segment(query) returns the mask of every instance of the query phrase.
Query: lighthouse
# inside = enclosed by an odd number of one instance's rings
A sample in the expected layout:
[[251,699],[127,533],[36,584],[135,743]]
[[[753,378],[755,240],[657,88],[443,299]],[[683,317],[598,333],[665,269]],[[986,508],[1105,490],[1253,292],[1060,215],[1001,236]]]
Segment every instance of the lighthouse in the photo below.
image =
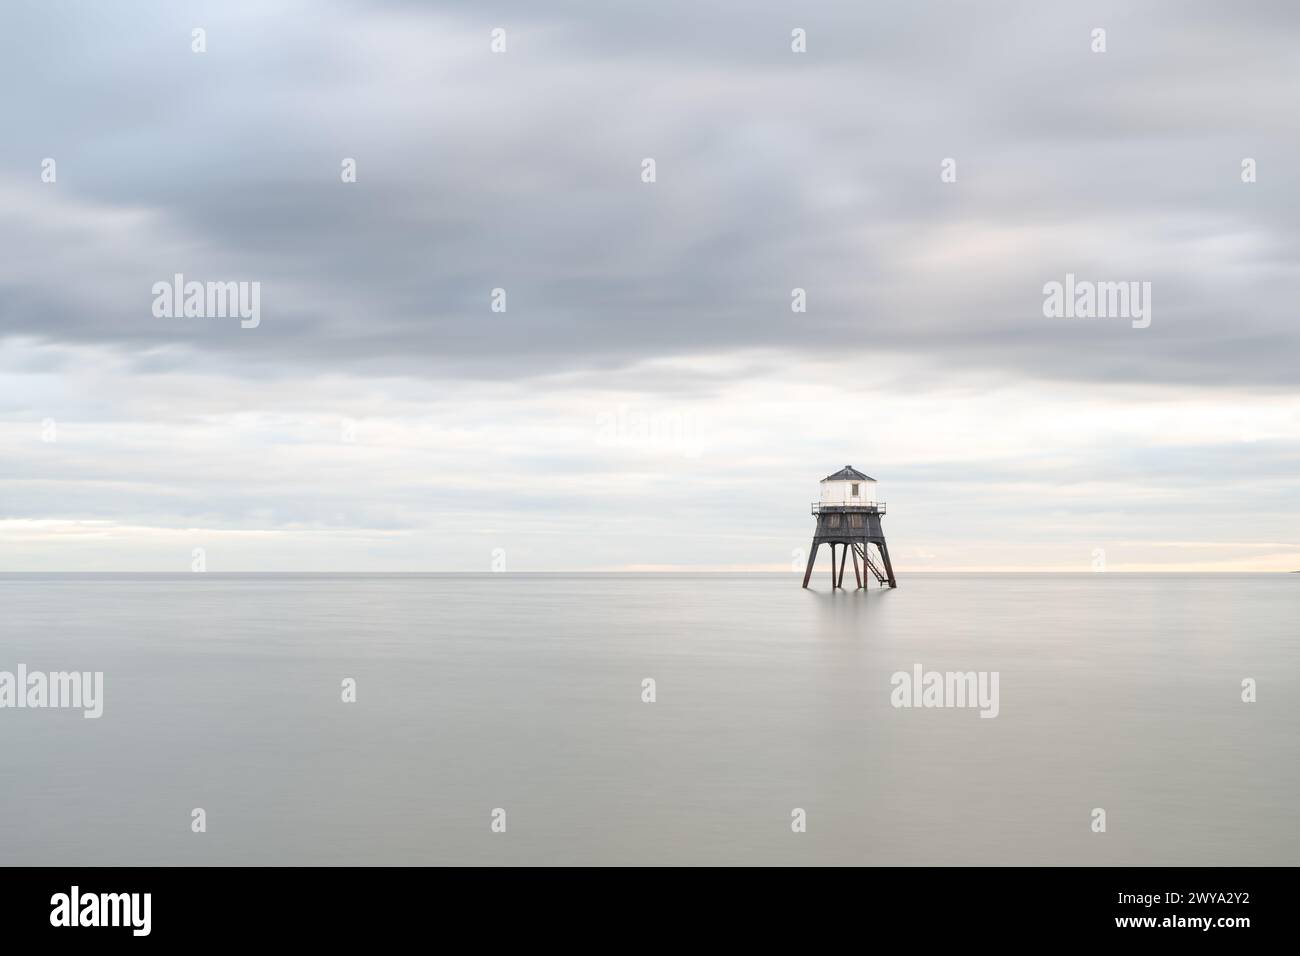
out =
[[[851,554],[858,588],[867,588],[867,572],[871,573],[881,586],[897,587],[881,523],[881,517],[886,511],[885,503],[876,499],[876,480],[847,465],[842,469],[822,479],[820,500],[812,503],[812,513],[817,522],[802,587],[808,587],[818,551],[822,544],[830,544],[832,560],[832,588],[843,587],[846,558]],[[878,554],[873,559],[871,545],[876,545]]]

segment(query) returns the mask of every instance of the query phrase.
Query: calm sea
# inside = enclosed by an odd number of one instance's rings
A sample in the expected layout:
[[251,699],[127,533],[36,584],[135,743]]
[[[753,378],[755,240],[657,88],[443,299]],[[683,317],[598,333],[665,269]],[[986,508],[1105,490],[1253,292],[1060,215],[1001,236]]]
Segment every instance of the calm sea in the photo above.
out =
[[[1300,864],[1300,575],[909,575],[897,591],[848,592],[802,591],[794,575],[708,576],[456,575],[0,575],[0,669],[103,671],[104,716],[88,721],[79,711],[0,709],[0,864]],[[923,670],[999,672],[999,716],[986,720],[975,709],[891,707],[891,674]],[[192,809],[206,811],[206,833],[191,833]],[[343,679],[356,680],[357,702],[341,702]],[[1093,808],[1106,810],[1106,833],[1092,832]],[[795,807],[806,812],[807,832],[791,832]],[[1257,702],[1241,701],[1244,679],[1256,681]],[[491,831],[494,809],[505,810],[506,833]],[[654,679],[655,702],[642,702],[644,679]]]

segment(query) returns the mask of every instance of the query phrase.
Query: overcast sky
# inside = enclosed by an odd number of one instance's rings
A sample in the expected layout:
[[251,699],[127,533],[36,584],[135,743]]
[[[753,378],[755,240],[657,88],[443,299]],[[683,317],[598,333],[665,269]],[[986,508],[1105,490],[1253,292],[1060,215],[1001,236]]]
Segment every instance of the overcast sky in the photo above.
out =
[[[877,478],[897,571],[957,569],[1090,570],[1103,550],[1108,570],[1300,570],[1300,110],[1300,7],[1293,3],[1009,3],[515,2],[16,2],[0,13],[0,570],[188,570],[199,547],[209,570],[490,570],[610,569],[790,569],[810,540],[818,479],[848,463]],[[1080,280],[1151,283],[1149,328],[1122,318],[1045,318],[1043,286],[1073,273]],[[156,317],[152,287],[180,272],[187,280],[261,283],[260,325],[219,317]],[[794,288],[806,289],[807,312],[791,311]],[[806,30],[807,52],[792,52],[792,30]],[[506,52],[491,51],[493,28],[505,29]],[[342,182],[343,160],[356,160],[357,182]],[[491,310],[493,289],[506,290],[506,311]]]

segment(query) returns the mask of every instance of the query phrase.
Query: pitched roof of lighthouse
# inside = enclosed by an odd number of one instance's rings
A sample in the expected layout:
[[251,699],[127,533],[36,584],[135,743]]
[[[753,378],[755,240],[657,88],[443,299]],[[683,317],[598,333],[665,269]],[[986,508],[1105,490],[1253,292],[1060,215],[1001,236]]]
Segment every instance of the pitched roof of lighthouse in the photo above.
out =
[[824,481],[864,481],[875,482],[876,480],[860,472],[847,464],[843,469],[822,479]]

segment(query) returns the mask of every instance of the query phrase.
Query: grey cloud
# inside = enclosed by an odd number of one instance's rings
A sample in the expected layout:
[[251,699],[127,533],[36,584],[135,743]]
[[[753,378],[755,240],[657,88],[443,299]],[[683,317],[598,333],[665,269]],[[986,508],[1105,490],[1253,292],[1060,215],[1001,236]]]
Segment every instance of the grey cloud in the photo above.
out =
[[[981,366],[1062,379],[1295,384],[1296,188],[1285,167],[1300,141],[1294,109],[1296,13],[1285,4],[1260,5],[1245,19],[1207,5],[1120,5],[1081,12],[1066,5],[915,5],[885,11],[846,2],[807,13],[739,5],[536,6],[463,7],[312,5],[313,16],[252,16],[145,6],[129,31],[115,14],[29,6],[7,14],[5,35],[40,102],[11,84],[0,97],[10,122],[0,173],[9,191],[54,191],[32,202],[84,204],[106,212],[102,222],[54,228],[32,208],[0,240],[58,268],[0,278],[0,329],[53,341],[94,342],[135,350],[170,342],[227,358],[235,371],[337,368],[372,374],[515,377],[620,364],[647,357],[769,346],[807,354],[890,351],[924,356],[937,365]],[[1069,270],[1087,278],[1152,280],[1157,300],[1154,327],[1142,333],[1042,319],[1040,286]],[[149,285],[171,275],[262,280],[267,318],[257,333],[148,316]],[[497,22],[520,25],[509,55],[486,53],[486,29]],[[203,58],[188,52],[188,27],[203,19],[213,37]],[[801,59],[787,51],[789,25],[809,28],[813,49]],[[39,184],[35,162],[47,153],[61,160],[59,185]],[[1110,29],[1110,53],[1088,53],[1088,29],[1103,22]],[[1259,158],[1261,182],[1246,187],[1237,180],[1241,155]],[[971,247],[928,262],[957,225]],[[648,187],[636,179],[642,155],[658,159],[661,181]],[[362,181],[339,185],[338,161],[357,156]],[[938,161],[958,158],[959,184],[938,183]],[[124,229],[108,213],[142,209],[150,221]],[[791,287],[808,288],[809,314],[789,313]],[[507,287],[510,312],[489,313],[488,293]],[[121,255],[107,262],[94,251],[120,238]]]

